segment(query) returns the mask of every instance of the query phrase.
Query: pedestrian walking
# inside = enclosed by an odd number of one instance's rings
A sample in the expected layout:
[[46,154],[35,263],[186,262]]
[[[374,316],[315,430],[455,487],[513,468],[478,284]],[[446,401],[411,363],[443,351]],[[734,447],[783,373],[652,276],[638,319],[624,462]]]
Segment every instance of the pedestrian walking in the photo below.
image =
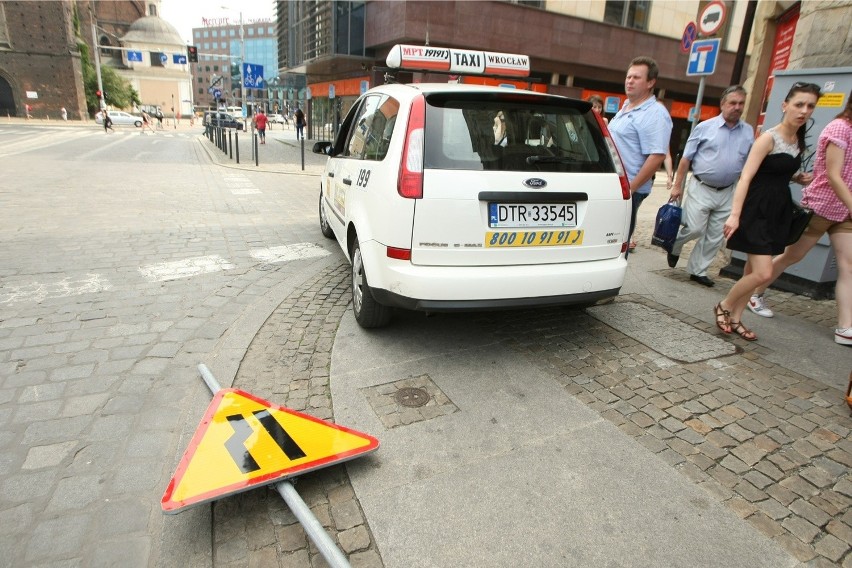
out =
[[144,134],[145,130],[148,128],[151,132],[156,134],[152,123],[152,119],[146,111],[142,111],[142,127],[141,134]]
[[714,309],[715,325],[724,333],[735,333],[747,341],[757,341],[757,335],[743,324],[742,316],[755,289],[768,285],[772,280],[772,256],[782,254],[786,247],[792,223],[793,206],[789,183],[792,179],[804,185],[811,182],[813,174],[798,172],[805,147],[805,137],[807,126],[821,93],[817,85],[809,83],[794,83],[782,104],[783,117],[781,123],[764,132],[752,146],[734,193],[731,213],[724,226],[724,236],[728,239],[727,248],[748,254],[743,275]]
[[32,112],[32,108],[30,104],[25,104],[25,107],[26,119],[29,120],[33,118],[31,112]]
[[60,113],[61,111],[61,117],[63,121],[67,121],[67,111],[65,107],[62,107]]
[[754,139],[753,129],[741,119],[747,94],[743,86],[735,85],[724,90],[720,103],[721,114],[697,125],[689,136],[671,189],[670,200],[677,200],[683,197],[685,181],[691,169],[692,173],[684,203],[682,224],[671,250],[667,255],[668,266],[674,268],[677,264],[684,244],[694,239],[698,239],[690,255],[687,270],[691,280],[708,287],[714,286],[714,282],[707,276],[707,271],[724,242],[724,224],[730,214],[733,197],[733,188],[742,170]]
[[305,114],[297,104],[296,110],[294,112],[294,118],[296,129],[296,136],[297,140],[304,140],[304,128],[306,124]]
[[260,144],[265,144],[265,136],[268,118],[265,114],[262,109],[259,109],[254,119],[260,140]]
[[768,284],[758,287],[748,304],[749,311],[764,317],[771,317],[775,314],[766,306],[763,295],[770,284],[790,266],[800,261],[815,245],[822,236],[827,232],[836,257],[838,277],[834,288],[838,314],[837,326],[835,330],[835,342],[842,345],[852,345],[852,98],[848,98],[845,110],[839,114],[823,130],[818,139],[813,174],[813,181],[803,189],[802,205],[814,210],[814,215],[801,238],[795,243],[787,247],[782,254],[773,258],[771,279]]
[[663,163],[668,152],[672,128],[672,120],[666,108],[658,102],[653,92],[659,72],[658,66],[654,59],[646,56],[633,58],[627,71],[625,82],[625,92],[628,97],[622,107],[609,123],[609,130],[621,157],[626,171],[632,197],[632,210],[628,238],[628,244],[632,239],[638,211],[641,204],[650,193],[652,188],[652,178]]
[[103,110],[101,113],[105,134],[108,134],[110,130],[114,132],[113,126],[113,122],[107,111]]

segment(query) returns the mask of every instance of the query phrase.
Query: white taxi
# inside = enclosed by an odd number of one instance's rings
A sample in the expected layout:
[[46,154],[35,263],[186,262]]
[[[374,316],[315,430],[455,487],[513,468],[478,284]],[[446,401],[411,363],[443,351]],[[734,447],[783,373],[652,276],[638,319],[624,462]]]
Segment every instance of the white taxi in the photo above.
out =
[[[630,206],[629,185],[616,150],[604,123],[587,102],[534,92],[501,87],[426,83],[418,84],[388,84],[368,90],[352,107],[333,142],[317,142],[312,151],[330,155],[320,184],[319,215],[322,234],[336,239],[351,263],[354,314],[360,326],[370,328],[388,324],[394,307],[427,312],[494,309],[563,304],[588,304],[617,295],[625,279]],[[465,66],[477,65],[493,75],[487,64],[529,66],[526,56],[411,46],[395,46],[388,57],[388,65],[405,68],[407,53],[422,57],[409,65],[423,65],[427,51],[437,52],[449,72],[471,73]],[[427,62],[426,69],[437,70],[439,65]]]

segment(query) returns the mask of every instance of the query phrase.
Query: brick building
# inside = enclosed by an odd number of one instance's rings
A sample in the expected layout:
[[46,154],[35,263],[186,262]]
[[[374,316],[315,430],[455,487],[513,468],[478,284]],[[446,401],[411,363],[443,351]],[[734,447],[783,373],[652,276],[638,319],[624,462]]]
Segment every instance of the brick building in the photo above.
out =
[[[90,56],[94,58],[92,30],[95,23],[97,31],[97,44],[104,46],[119,46],[123,37],[129,33],[134,22],[146,16],[156,16],[159,11],[159,0],[80,0],[18,1],[0,0],[0,116],[25,116],[25,105],[31,105],[33,116],[38,119],[59,119],[61,107],[67,108],[69,120],[87,118],[87,112],[79,41],[89,46]],[[122,59],[122,52],[102,49],[100,53],[101,63],[120,70],[126,66]]]
[[73,12],[76,4],[70,0],[62,0],[51,2],[22,2],[0,1],[0,116],[26,116],[25,105],[31,105],[33,117],[59,119],[62,106],[67,109],[70,118],[82,118],[86,112],[85,98],[82,86],[82,70],[79,50],[73,26]]

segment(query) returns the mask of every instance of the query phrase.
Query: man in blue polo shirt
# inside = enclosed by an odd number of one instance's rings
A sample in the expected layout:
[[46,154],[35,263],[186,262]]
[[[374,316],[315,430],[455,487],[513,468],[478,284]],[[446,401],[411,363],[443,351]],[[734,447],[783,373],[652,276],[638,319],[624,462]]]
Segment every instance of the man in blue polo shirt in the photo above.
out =
[[609,129],[626,170],[632,196],[632,212],[627,242],[631,240],[635,228],[637,211],[642,202],[651,193],[653,177],[662,164],[668,151],[672,127],[672,120],[666,108],[658,102],[653,92],[659,72],[657,64],[653,58],[642,56],[632,59],[625,80],[625,92],[628,97],[622,107],[609,124]]
[[714,282],[707,275],[707,270],[724,242],[723,227],[731,211],[734,189],[754,140],[754,132],[751,126],[741,120],[747,93],[743,87],[735,85],[725,90],[720,101],[721,114],[698,124],[693,130],[685,146],[671,194],[671,199],[679,199],[683,193],[684,182],[690,167],[693,172],[683,210],[682,224],[671,251],[667,256],[668,265],[672,268],[676,266],[684,244],[693,239],[698,239],[690,255],[687,270],[691,280],[712,288]]

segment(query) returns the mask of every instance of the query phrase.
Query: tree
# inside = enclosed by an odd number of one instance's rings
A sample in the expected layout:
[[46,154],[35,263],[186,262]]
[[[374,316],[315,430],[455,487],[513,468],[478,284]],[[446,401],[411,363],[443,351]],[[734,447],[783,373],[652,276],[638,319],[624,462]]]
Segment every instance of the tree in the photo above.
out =
[[[80,31],[80,22],[76,4],[74,8],[73,23],[77,39],[77,43],[81,56],[81,63],[86,101],[88,111],[93,114],[100,109],[100,102],[96,94],[98,90],[97,71],[91,59],[89,46],[82,38]],[[101,66],[102,89],[106,95],[106,104],[119,108],[127,108],[141,103],[138,92],[112,68],[107,66]]]

